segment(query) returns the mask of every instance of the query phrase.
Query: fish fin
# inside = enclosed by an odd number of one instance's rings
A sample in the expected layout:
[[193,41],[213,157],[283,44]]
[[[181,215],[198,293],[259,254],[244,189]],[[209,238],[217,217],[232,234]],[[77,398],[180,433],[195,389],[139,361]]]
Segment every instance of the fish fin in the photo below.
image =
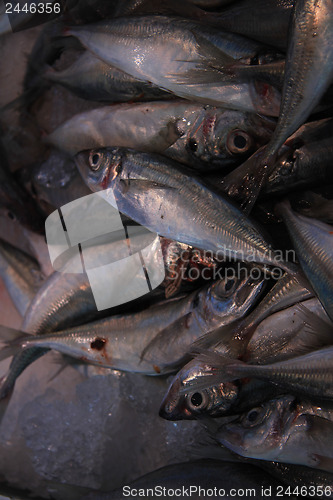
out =
[[266,180],[270,174],[271,168],[271,160],[267,154],[265,145],[259,149],[241,165],[225,177],[222,182],[222,188],[228,195],[230,197],[240,204],[245,214],[248,215],[251,211]]
[[169,74],[169,79],[177,83],[182,85],[219,84],[222,86],[228,83],[232,84],[234,80],[232,72],[226,71],[222,71],[216,68],[212,67],[208,65],[209,70],[205,67],[199,62],[198,63],[194,61],[193,63],[194,67],[182,73]]
[[318,337],[320,331],[320,338],[323,344],[332,344],[333,336],[333,323],[328,320],[327,321],[312,312],[301,303],[296,307],[296,308],[303,319],[305,324],[305,332],[308,334],[312,334]]
[[26,338],[31,336],[25,332],[0,325],[0,344],[5,344],[0,350],[0,361],[1,361],[16,354],[21,348],[21,341]]
[[238,328],[242,320],[238,322],[226,325],[217,329],[207,333],[200,337],[192,344],[191,349],[196,352],[199,352],[207,350],[211,348],[218,349],[218,351],[226,355],[235,356],[235,358],[238,354],[238,348],[236,352],[232,345],[238,330]]
[[141,353],[140,358],[140,362],[141,362],[150,355],[152,351],[158,347],[158,350],[162,352],[167,347],[172,343],[177,341],[177,338],[179,338],[179,332],[189,329],[191,325],[191,321],[193,316],[191,312],[178,319],[159,332],[148,344]]
[[205,35],[202,31],[196,30],[198,29],[194,27],[189,30],[193,35],[198,45],[198,51],[203,61],[208,64],[212,68],[217,69],[223,72],[226,67],[231,67],[235,65],[235,59],[228,55],[211,42]]
[[208,366],[212,369],[209,373],[202,376],[197,376],[186,384],[180,391],[181,394],[187,393],[190,387],[192,387],[196,390],[206,389],[210,387],[218,385],[224,382],[232,381],[247,376],[247,365],[241,361],[219,353],[217,351],[203,350],[199,352],[201,353],[191,352],[199,364],[203,364]]

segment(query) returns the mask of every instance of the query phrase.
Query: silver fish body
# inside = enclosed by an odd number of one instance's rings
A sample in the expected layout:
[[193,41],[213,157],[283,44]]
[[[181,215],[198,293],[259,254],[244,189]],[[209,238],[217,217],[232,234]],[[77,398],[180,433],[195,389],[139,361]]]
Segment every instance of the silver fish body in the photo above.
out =
[[87,27],[76,27],[68,29],[68,34],[77,37],[86,48],[107,63],[112,65],[140,80],[148,81],[181,97],[213,105],[222,105],[237,109],[276,116],[279,108],[279,92],[269,85],[264,91],[256,86],[254,81],[238,83],[232,74],[232,66],[236,64],[250,63],[251,59],[260,51],[259,44],[236,35],[225,33],[185,19],[163,16],[133,16],[94,24]]
[[211,329],[234,321],[249,308],[262,288],[263,280],[253,282],[251,278],[243,277],[241,279],[221,280],[192,293],[184,298],[176,298],[153,306],[139,313],[126,315],[118,315],[53,334],[27,337],[20,344],[24,352],[28,353],[31,348],[55,349],[63,353],[100,366],[152,375],[172,372],[179,363],[185,358],[192,343],[199,337]]
[[[95,150],[81,153],[76,156],[77,165],[87,185],[94,191],[106,190],[111,188],[118,210],[147,228],[165,237],[179,241],[203,250],[208,250],[221,256],[245,261],[250,260],[258,263],[293,269],[274,253],[257,226],[230,202],[213,191],[191,173],[181,169],[177,164],[157,155],[151,155],[118,148],[109,148],[105,150]],[[173,216],[175,212],[182,214],[181,218]],[[115,203],[109,196],[109,203]]]
[[239,162],[257,147],[267,142],[275,125],[272,120],[247,113],[220,108],[203,106],[185,101],[176,101],[108,106],[76,115],[59,127],[48,136],[47,141],[58,148],[72,155],[84,150],[115,146],[132,148],[141,151],[160,153],[193,167],[228,167]]
[[297,464],[332,472],[332,431],[333,419],[332,410],[328,410],[305,403],[298,403],[293,396],[284,396],[252,409],[237,420],[221,427],[216,434],[216,439],[221,443],[240,455],[257,459]]
[[43,74],[45,78],[55,83],[62,85],[70,90],[80,97],[91,100],[106,102],[124,102],[132,100],[147,100],[172,98],[171,94],[160,89],[151,84],[140,81],[102,61],[96,57],[91,52],[86,51],[69,67],[61,71],[55,71],[50,68]]

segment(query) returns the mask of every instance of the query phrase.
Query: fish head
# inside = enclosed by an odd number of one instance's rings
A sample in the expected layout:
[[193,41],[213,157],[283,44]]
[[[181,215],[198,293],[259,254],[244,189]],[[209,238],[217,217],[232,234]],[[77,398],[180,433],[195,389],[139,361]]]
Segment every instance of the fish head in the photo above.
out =
[[75,156],[75,162],[81,175],[88,186],[92,191],[98,191],[112,187],[112,183],[121,170],[123,157],[121,148],[115,148],[104,148],[82,151]]
[[208,163],[214,167],[226,167],[241,163],[244,159],[248,157],[259,147],[269,141],[275,126],[275,121],[269,118],[239,111],[233,110],[226,110],[219,108],[207,108],[198,117],[188,131],[186,139],[186,146],[187,152],[192,159],[202,162]]
[[[161,404],[159,415],[168,420],[173,420],[194,419],[203,415],[207,415],[214,417],[225,415],[236,400],[238,395],[238,386],[232,382],[222,383],[203,390],[196,390],[189,384],[195,377],[206,375],[212,368],[203,363],[199,363],[196,359],[193,359],[175,376]],[[189,386],[187,391],[186,386]]]
[[288,430],[286,432],[286,424],[290,417],[295,398],[288,395],[264,403],[257,407],[253,408],[235,420],[220,427],[216,434],[216,439],[223,445],[242,456],[266,460],[274,460],[278,459],[278,455],[289,435]]
[[237,319],[246,313],[246,312],[254,303],[259,294],[263,291],[265,281],[263,277],[251,273],[249,268],[245,266],[237,270],[233,268],[228,269],[224,278],[215,282],[212,286],[209,299],[215,310],[219,310],[222,315],[225,312],[233,321]]

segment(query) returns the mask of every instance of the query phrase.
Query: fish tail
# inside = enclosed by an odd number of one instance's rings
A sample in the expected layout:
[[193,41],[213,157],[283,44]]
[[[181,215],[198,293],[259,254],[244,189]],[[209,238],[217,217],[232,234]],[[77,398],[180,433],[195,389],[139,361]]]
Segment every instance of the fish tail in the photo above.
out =
[[8,358],[13,356],[19,352],[22,348],[22,341],[27,339],[30,335],[18,330],[3,326],[0,325],[0,344],[4,345],[0,350],[0,361]]

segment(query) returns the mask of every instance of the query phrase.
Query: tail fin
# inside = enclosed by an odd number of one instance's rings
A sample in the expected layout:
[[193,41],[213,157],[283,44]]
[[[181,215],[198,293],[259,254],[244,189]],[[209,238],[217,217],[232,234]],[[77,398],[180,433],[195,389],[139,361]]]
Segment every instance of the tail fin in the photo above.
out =
[[0,344],[5,344],[0,350],[0,361],[1,361],[9,357],[13,356],[19,352],[21,348],[21,342],[29,336],[30,338],[30,335],[24,332],[4,326],[0,325]]

